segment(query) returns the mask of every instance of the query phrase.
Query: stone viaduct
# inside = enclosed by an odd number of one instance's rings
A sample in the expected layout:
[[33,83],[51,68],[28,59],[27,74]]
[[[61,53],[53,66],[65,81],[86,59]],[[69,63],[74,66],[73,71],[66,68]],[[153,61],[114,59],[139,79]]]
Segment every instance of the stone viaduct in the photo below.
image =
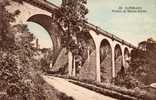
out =
[[[89,28],[90,29],[88,33],[82,33],[79,37],[80,40],[85,43],[84,47],[86,51],[83,55],[85,55],[83,65],[80,71],[78,76],[81,78],[85,78],[95,80],[93,81],[104,82],[102,81],[110,82],[111,79],[115,77],[123,65],[126,69],[128,67],[127,58],[128,60],[131,50],[136,47],[127,42],[112,34],[107,32],[96,26],[89,23],[85,23]],[[61,35],[63,31],[59,28],[58,24],[54,23],[52,20],[53,10],[58,8],[59,7],[45,0],[24,0],[23,4],[20,4],[16,2],[12,1],[10,6],[7,7],[8,11],[12,12],[18,9],[22,12],[21,13],[20,15],[16,17],[16,24],[25,24],[28,22],[34,22],[39,24],[45,28],[49,33],[49,36],[50,34],[52,40],[54,53],[53,53],[56,57],[55,62],[53,65],[57,67],[60,66],[67,66],[68,68],[68,74],[71,75],[75,76],[76,74],[75,68],[71,68],[72,66],[70,68],[70,62],[69,56],[71,55],[66,55],[65,53],[66,49],[62,48],[60,35]]]

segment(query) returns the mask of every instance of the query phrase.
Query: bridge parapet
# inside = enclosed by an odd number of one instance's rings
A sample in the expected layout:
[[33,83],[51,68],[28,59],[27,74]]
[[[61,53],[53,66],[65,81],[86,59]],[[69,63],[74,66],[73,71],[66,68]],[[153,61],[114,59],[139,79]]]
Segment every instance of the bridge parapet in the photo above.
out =
[[[54,9],[58,9],[59,7],[52,3],[46,0],[22,0],[33,5],[40,7],[42,9],[49,11],[49,12],[53,12]],[[15,0],[13,0],[13,1],[14,1]]]
[[135,46],[128,42],[120,38],[115,35],[112,34],[108,32],[103,30],[103,29],[88,22],[86,22],[86,26],[87,25],[92,29],[101,34],[112,39],[113,40],[115,40],[130,47],[133,48],[137,48]]

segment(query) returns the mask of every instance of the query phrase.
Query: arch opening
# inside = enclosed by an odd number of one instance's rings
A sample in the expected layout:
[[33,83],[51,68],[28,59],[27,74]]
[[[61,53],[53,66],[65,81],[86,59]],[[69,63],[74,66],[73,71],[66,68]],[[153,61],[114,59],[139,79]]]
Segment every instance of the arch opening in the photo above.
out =
[[100,72],[101,82],[106,82],[110,83],[110,82],[112,78],[112,51],[111,46],[108,40],[104,39],[105,40],[102,40],[100,47]]
[[79,55],[82,57],[81,68],[75,67],[77,68],[76,70],[78,77],[85,79],[94,80],[96,80],[96,47],[93,39],[89,32],[83,32],[85,33],[80,33],[77,35],[79,43],[80,43],[81,51],[80,49]]
[[114,54],[115,58],[114,56],[115,61],[114,59],[115,63],[115,75],[119,74],[120,71],[123,66],[122,53],[122,52],[121,48],[119,44],[116,45],[114,50],[116,50],[114,52],[115,56]]
[[[53,22],[50,16],[42,14],[38,14],[34,15],[27,19],[27,22],[31,22],[36,23],[42,26],[47,32],[48,34],[49,32],[49,35],[52,41],[51,41],[53,48],[53,52],[52,55],[53,53],[52,64],[53,66],[56,62],[57,58],[58,57],[61,50],[61,43],[60,34],[62,34],[62,32],[57,24]],[[35,29],[38,30],[40,29]]]
[[37,14],[32,16],[26,21],[28,22],[32,22],[36,23],[40,25],[44,28],[46,29],[50,36],[53,44],[53,48],[55,52],[56,50],[56,49],[60,48],[61,44],[60,46],[60,42],[59,35],[60,31],[57,26],[58,25],[51,23],[53,22],[50,16],[45,15],[41,14]]
[[53,50],[53,43],[49,34],[47,30],[39,24],[32,22],[27,22],[28,27],[29,31],[33,33],[36,39],[36,42],[38,41],[38,47],[37,44],[36,45],[37,48],[41,49],[46,48],[51,48],[49,49]]

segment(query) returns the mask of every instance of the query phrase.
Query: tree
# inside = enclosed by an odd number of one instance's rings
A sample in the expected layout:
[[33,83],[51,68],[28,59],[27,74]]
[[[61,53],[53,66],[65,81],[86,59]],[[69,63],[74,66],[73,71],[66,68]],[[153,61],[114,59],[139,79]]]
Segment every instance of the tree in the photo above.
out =
[[87,28],[85,24],[86,20],[85,16],[88,12],[88,10],[85,5],[87,4],[87,0],[62,0],[62,4],[60,9],[56,10],[56,12],[52,17],[55,22],[59,23],[59,24],[64,32],[61,37],[62,37],[62,42],[63,46],[67,48],[70,51],[68,52],[72,52],[73,58],[74,60],[75,58],[75,56],[79,56],[80,48],[81,50],[80,45],[80,41],[78,41],[77,37],[79,33],[83,32],[87,30]]
[[[6,97],[7,100],[12,97],[16,96],[17,94],[20,99],[21,100],[29,99],[30,100],[36,97],[33,95],[40,95],[40,92],[43,92],[38,90],[39,87],[36,85],[31,85],[36,83],[32,82],[35,75],[32,75],[34,68],[33,68],[35,65],[36,67],[38,62],[34,59],[34,55],[35,49],[33,46],[32,42],[34,39],[34,37],[32,33],[30,33],[26,25],[21,24],[15,25],[11,25],[11,23],[15,21],[15,18],[14,17],[21,13],[19,12],[21,11],[17,10],[13,13],[9,13],[5,8],[10,2],[6,0],[2,0],[2,2],[0,1],[0,48],[0,90],[5,92],[6,90],[8,98]],[[14,100],[16,100],[15,97]]]
[[[13,47],[14,41],[14,35],[13,35],[11,27],[10,22],[13,22],[15,20],[14,17],[15,15],[16,17],[16,14],[12,14],[7,12],[5,8],[6,5],[9,5],[9,2],[6,0],[2,0],[0,3],[0,23],[1,21],[0,26],[0,45],[1,49],[8,49]],[[10,45],[5,45],[8,44]]]
[[156,80],[155,75],[156,75],[155,71],[156,73],[156,41],[151,38],[150,38],[145,41],[139,43],[139,45],[138,49],[132,51],[132,58],[131,62],[132,70],[134,70],[135,74],[135,78],[136,77],[145,84],[147,85],[153,83],[151,82],[155,82]]
[[116,85],[125,86],[128,88],[135,88],[136,86],[140,87],[144,87],[144,85],[150,85],[152,83],[156,82],[156,77],[155,79],[156,73],[156,41],[151,38],[144,41],[140,42],[138,46],[138,48],[132,50],[131,55],[130,66],[124,75],[123,76],[125,77],[121,77],[121,75],[118,75],[115,79],[115,83]]
[[74,50],[77,46],[78,48],[77,34],[82,33],[80,32],[84,31],[85,27],[86,27],[84,23],[85,23],[86,19],[85,20],[85,16],[88,12],[88,10],[85,6],[86,2],[87,4],[86,0],[63,0],[62,3],[62,5],[60,9],[59,10],[59,11],[61,15],[60,14],[58,18],[57,16],[59,22],[61,23],[62,29],[64,29],[63,44],[64,42],[66,47],[67,45],[67,48],[74,52]]

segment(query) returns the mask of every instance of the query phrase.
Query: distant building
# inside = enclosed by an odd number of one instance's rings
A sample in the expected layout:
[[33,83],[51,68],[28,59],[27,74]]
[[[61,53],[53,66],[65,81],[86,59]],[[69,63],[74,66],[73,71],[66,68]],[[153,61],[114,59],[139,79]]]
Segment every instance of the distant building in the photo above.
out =
[[40,47],[39,43],[39,39],[36,39],[36,49],[39,49]]

